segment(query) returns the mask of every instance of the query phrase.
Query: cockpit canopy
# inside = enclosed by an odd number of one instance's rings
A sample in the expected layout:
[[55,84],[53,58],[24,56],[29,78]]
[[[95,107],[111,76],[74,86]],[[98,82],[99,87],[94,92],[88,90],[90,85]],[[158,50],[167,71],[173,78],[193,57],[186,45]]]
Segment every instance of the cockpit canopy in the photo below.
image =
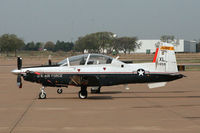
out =
[[99,54],[82,54],[84,55],[79,55],[70,57],[65,59],[58,63],[58,65],[64,66],[68,66],[83,65],[89,65],[104,64],[111,64],[111,63],[113,59],[114,58],[105,55]]

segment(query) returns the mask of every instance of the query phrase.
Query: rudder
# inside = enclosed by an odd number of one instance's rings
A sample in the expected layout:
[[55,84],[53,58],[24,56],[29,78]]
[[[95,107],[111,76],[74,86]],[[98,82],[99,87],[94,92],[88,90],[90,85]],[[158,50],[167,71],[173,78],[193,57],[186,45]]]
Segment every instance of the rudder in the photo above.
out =
[[157,57],[155,61],[155,66],[156,71],[165,72],[178,72],[176,58],[175,54],[174,47],[172,44],[166,43],[162,43],[164,44],[161,44],[158,51],[157,52]]

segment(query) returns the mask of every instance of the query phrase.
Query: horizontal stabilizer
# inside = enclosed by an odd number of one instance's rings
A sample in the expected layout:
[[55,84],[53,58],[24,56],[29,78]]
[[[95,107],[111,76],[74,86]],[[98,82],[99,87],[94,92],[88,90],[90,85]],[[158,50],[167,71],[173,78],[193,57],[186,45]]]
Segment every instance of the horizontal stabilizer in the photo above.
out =
[[166,85],[166,82],[159,82],[157,83],[152,83],[148,84],[148,86],[150,89],[155,88],[162,87]]

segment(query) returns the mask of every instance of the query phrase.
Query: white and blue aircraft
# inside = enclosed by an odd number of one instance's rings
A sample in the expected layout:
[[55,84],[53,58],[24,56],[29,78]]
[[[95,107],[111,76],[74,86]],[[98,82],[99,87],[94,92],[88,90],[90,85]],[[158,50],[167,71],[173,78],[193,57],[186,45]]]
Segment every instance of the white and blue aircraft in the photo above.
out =
[[127,64],[115,58],[100,54],[86,54],[75,56],[69,57],[55,65],[38,66],[26,67],[22,67],[22,58],[18,57],[17,62],[18,68],[11,72],[19,76],[17,78],[17,83],[20,88],[22,87],[22,83],[21,76],[26,81],[38,83],[42,85],[41,91],[39,94],[39,99],[45,99],[46,97],[45,87],[59,87],[57,91],[59,94],[62,93],[62,89],[60,87],[66,87],[70,85],[74,86],[78,86],[81,88],[78,94],[80,99],[86,99],[88,95],[87,87],[93,87],[90,92],[96,93],[100,93],[100,88],[103,86],[108,86],[124,84],[148,83],[149,88],[153,88],[165,86],[167,82],[182,78],[184,75],[178,73],[176,59],[173,44],[163,43],[156,51],[154,58],[152,63],[137,63]]

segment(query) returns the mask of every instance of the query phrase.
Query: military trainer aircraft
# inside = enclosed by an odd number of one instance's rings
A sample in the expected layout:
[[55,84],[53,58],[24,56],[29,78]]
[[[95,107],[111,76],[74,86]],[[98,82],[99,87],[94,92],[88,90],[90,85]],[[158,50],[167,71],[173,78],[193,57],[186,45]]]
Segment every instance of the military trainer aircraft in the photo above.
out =
[[45,87],[59,87],[57,93],[62,93],[62,89],[60,87],[66,87],[70,85],[81,87],[78,95],[80,99],[86,99],[88,94],[87,87],[92,87],[91,92],[95,93],[99,93],[102,86],[109,86],[123,84],[148,83],[149,88],[153,88],[165,86],[166,82],[167,82],[182,78],[184,75],[178,73],[176,59],[173,44],[163,43],[157,49],[152,63],[136,63],[128,64],[121,61],[115,58],[100,54],[86,54],[75,56],[70,57],[54,65],[35,66],[29,67],[22,67],[22,58],[18,57],[17,62],[18,68],[11,72],[17,75],[17,83],[20,89],[22,86],[22,81],[21,77],[27,81],[38,83],[42,85],[41,91],[39,94],[39,99],[45,99],[46,97]]

